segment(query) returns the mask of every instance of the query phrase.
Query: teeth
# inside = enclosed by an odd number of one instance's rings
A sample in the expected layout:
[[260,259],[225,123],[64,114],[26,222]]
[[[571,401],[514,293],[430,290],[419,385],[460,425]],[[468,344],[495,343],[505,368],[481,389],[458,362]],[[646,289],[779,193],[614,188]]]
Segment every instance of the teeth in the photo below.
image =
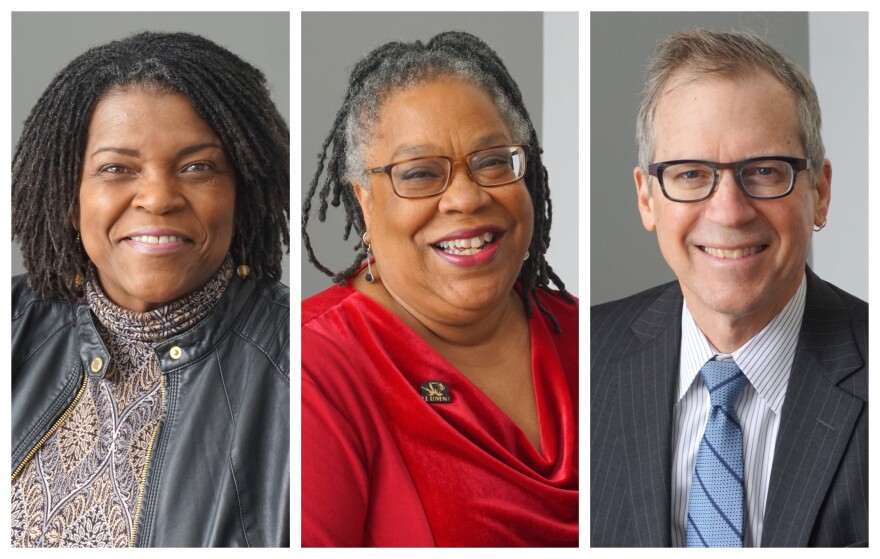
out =
[[702,247],[703,251],[712,256],[725,259],[738,259],[746,256],[750,256],[762,251],[762,247],[754,246],[756,247],[740,248],[732,250],[727,250],[708,247]]
[[491,243],[495,237],[494,233],[488,232],[478,236],[471,238],[458,239],[442,241],[435,245],[448,253],[458,255],[472,255],[476,254],[487,244]]
[[175,242],[182,242],[184,238],[176,236],[134,236],[130,239],[137,242],[151,244],[165,244]]

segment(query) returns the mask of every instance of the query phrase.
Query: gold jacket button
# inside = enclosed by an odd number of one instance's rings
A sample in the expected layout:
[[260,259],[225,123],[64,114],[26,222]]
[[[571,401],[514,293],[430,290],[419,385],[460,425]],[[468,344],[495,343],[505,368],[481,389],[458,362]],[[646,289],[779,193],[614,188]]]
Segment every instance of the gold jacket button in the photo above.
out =
[[91,362],[90,368],[93,373],[98,373],[101,369],[103,366],[103,360],[99,357],[95,357]]
[[183,353],[180,347],[176,346],[175,346],[170,349],[169,354],[171,358],[175,360],[179,359],[182,355]]

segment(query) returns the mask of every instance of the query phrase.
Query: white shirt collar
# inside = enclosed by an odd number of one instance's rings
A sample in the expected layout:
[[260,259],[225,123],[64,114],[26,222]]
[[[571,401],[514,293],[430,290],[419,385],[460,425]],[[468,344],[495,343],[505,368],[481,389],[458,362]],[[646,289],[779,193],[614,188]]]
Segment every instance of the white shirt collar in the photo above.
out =
[[732,357],[762,399],[776,414],[780,413],[793,361],[805,305],[806,287],[806,273],[798,288],[786,305],[761,331],[730,355],[717,353],[695,322],[685,300],[683,304],[682,323],[682,340],[678,392],[678,402],[683,397],[705,363],[715,356]]

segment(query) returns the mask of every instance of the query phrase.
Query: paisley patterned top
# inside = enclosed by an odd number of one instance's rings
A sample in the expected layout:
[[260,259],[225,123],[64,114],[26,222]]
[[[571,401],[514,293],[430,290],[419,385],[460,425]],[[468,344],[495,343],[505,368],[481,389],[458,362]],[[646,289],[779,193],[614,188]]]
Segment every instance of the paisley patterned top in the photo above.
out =
[[136,313],[117,306],[103,295],[93,269],[86,285],[86,298],[95,318],[98,332],[110,352],[111,362],[104,378],[90,379],[68,418],[44,444],[13,483],[11,513],[13,547],[125,547],[130,545],[137,521],[139,498],[143,489],[152,441],[160,425],[163,411],[163,385],[158,356],[153,349],[155,344],[187,330],[203,319],[222,296],[233,273],[232,259],[228,257],[217,273],[203,288],[162,308],[144,313]]

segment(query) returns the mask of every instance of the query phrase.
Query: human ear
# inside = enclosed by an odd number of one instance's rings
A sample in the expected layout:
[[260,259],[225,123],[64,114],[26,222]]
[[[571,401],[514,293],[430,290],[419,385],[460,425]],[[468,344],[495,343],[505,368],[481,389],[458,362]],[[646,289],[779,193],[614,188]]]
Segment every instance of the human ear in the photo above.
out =
[[370,229],[373,205],[373,199],[371,189],[363,185],[360,181],[352,182],[352,186],[355,195],[360,205],[364,218],[364,222],[368,232]]
[[80,230],[80,213],[79,204],[77,203],[74,207],[72,211],[70,221],[71,219],[71,224],[74,229],[79,232]]
[[656,222],[653,204],[654,202],[651,191],[651,177],[645,173],[640,167],[635,167],[633,172],[634,180],[637,191],[638,207],[642,222],[646,230],[651,231],[655,231],[656,227]]
[[821,172],[817,173],[817,177],[814,192],[816,198],[814,206],[814,225],[817,227],[823,227],[827,219],[830,204],[832,168],[829,159],[824,159]]

